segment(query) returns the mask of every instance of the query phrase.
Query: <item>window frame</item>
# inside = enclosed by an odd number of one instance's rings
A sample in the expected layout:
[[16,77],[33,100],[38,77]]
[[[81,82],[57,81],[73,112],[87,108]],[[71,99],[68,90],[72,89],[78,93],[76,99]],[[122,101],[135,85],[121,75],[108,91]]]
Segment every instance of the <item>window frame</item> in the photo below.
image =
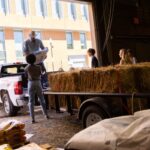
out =
[[52,15],[54,18],[59,18],[59,19],[63,18],[63,14],[61,1],[59,0],[51,0],[51,3]]
[[[69,31],[67,31],[66,34],[66,39],[67,45],[67,49],[74,49],[74,45],[73,32]],[[71,44],[68,44],[67,34],[68,34],[72,35],[70,36],[71,38]]]
[[[36,16],[41,17],[45,17],[43,18],[47,17],[47,0],[37,0],[39,1],[36,0],[35,0],[35,4]],[[41,12],[39,12],[39,9],[37,7],[38,4],[40,9],[41,7]],[[40,5],[39,6],[38,2],[41,2],[39,3],[43,5]],[[41,14],[40,15],[40,13],[41,13]]]
[[3,5],[4,9],[2,11],[0,8],[0,13],[6,14],[5,15],[9,13],[9,0],[5,0],[3,1],[4,7]]
[[[81,49],[87,49],[87,40],[86,33],[84,32],[80,32],[80,39]],[[84,46],[82,48],[82,42],[81,35],[84,35],[84,44],[83,42]]]
[[82,20],[84,20],[88,21],[88,9],[87,5],[83,4],[80,5],[81,12]]
[[[42,31],[38,30],[34,30],[36,34],[40,34],[40,38],[38,38],[38,39],[42,40]],[[37,39],[37,35],[36,37]]]
[[72,2],[68,2],[68,15],[71,20],[76,20],[77,18],[77,13],[76,10],[77,12],[76,5],[76,4]]
[[3,41],[3,45],[1,46],[3,46],[3,50],[0,50],[1,53],[2,51],[4,55],[4,59],[1,59],[0,57],[0,63],[1,61],[6,62],[6,47],[5,43],[6,45],[5,40],[5,33],[3,29],[0,29],[0,32],[4,33],[3,34],[3,39],[2,37]]
[[[15,33],[19,32],[22,33],[22,42],[21,40],[20,44],[23,45],[24,39],[24,35],[23,30],[14,30],[14,45],[16,57],[17,60],[23,60],[24,56],[23,56],[23,52],[22,48],[19,50],[16,49],[15,35]],[[22,56],[18,56],[17,53],[19,53],[17,52],[22,53]]]
[[[20,1],[20,3],[18,3],[18,0],[15,0],[15,5],[16,5],[16,13],[17,15],[26,16],[29,14],[29,3],[28,3],[28,0],[19,0]],[[21,10],[21,12],[18,11],[19,9]],[[18,5],[20,8],[17,8]],[[19,4],[19,5],[16,4]],[[20,6],[19,5],[20,5]],[[20,9],[21,8],[21,9]]]

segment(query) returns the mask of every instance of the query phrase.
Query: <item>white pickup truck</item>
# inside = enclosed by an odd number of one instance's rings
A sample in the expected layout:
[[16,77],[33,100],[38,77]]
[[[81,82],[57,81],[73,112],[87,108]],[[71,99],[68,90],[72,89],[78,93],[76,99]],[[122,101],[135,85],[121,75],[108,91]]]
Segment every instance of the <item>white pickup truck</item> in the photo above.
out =
[[27,64],[19,63],[15,63],[17,64],[8,64],[0,65],[0,103],[2,103],[4,107],[4,109],[6,113],[6,115],[11,116],[15,116],[20,109],[20,108],[26,105],[27,105],[28,101],[27,94],[27,77],[25,76],[24,69],[25,68]]

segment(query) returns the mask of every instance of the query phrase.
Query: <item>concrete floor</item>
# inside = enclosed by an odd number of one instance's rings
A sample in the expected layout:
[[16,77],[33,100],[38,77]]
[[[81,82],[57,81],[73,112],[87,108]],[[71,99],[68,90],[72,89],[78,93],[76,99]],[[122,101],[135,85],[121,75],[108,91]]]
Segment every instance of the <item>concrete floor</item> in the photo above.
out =
[[37,124],[31,124],[30,118],[29,116],[28,109],[26,108],[19,113],[17,117],[6,117],[4,112],[3,111],[1,105],[0,107],[0,123],[7,120],[15,119],[25,123],[26,127],[25,126],[26,133],[30,134],[34,134],[34,135],[30,140],[31,142],[35,142],[38,144],[43,144],[47,143],[58,147],[63,148],[66,143],[74,134],[78,132],[82,129],[81,125],[79,121],[77,121],[76,116],[70,116],[67,112],[58,114],[54,110],[50,110],[49,113],[50,119],[48,120],[45,119],[42,114],[42,113],[38,106],[38,108],[36,108],[36,112],[35,112]]

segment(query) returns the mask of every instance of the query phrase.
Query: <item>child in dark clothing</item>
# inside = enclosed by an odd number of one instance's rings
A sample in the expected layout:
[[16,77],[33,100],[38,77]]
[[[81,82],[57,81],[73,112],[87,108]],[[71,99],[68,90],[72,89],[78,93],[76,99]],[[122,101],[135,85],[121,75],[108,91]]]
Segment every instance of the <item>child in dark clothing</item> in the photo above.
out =
[[40,103],[42,107],[43,113],[47,119],[49,119],[46,108],[45,100],[43,95],[42,93],[41,76],[42,73],[41,68],[40,66],[34,64],[36,60],[36,58],[34,54],[29,54],[26,58],[26,60],[28,64],[28,65],[25,69],[26,74],[27,72],[28,78],[28,85],[29,101],[29,107],[30,115],[32,119],[32,123],[35,123],[34,111],[34,107],[35,97],[37,95],[40,101]]
[[98,59],[96,58],[95,53],[95,49],[91,48],[89,48],[87,52],[88,55],[90,59],[90,68],[97,68],[99,65]]

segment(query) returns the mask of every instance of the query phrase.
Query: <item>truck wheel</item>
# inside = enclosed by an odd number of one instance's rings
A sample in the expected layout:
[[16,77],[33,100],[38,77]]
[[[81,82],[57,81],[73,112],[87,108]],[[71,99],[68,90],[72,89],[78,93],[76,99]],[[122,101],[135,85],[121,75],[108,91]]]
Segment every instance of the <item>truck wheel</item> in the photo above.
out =
[[102,120],[107,117],[104,111],[99,107],[95,105],[91,105],[93,106],[89,106],[86,108],[85,109],[83,112],[82,119],[82,124],[84,128],[88,127]]
[[13,105],[10,99],[8,94],[6,93],[4,93],[2,98],[3,100],[3,102],[4,110],[7,116],[13,116],[17,115],[17,113],[18,109],[15,107]]

